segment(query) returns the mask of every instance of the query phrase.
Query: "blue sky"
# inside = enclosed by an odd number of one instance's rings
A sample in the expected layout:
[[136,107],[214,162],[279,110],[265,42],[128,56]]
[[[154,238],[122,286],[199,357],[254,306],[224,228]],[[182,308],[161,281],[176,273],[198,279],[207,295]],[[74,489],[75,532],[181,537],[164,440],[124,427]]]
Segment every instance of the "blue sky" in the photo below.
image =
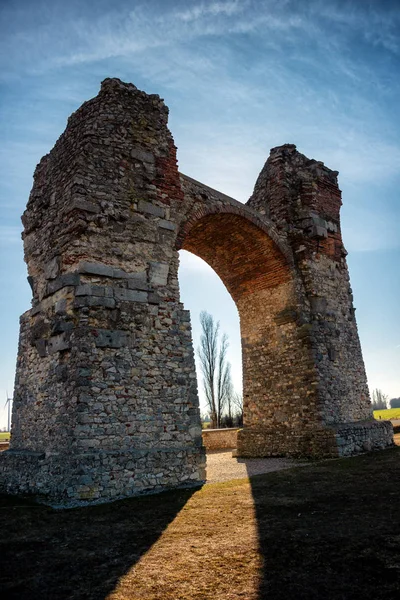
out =
[[[266,0],[148,1],[3,0],[0,7],[0,210],[0,296],[3,339],[0,361],[0,428],[6,424],[3,397],[12,390],[18,337],[18,318],[31,304],[22,252],[20,217],[27,201],[36,163],[49,151],[65,127],[68,115],[86,100],[96,95],[103,77],[119,77],[150,93],[160,93],[170,108],[170,126],[177,145],[181,171],[245,203],[272,146],[295,142],[299,151],[339,171],[339,183],[343,192],[342,227],[348,258],[360,334],[370,387],[379,387],[391,397],[400,395],[400,272],[399,197],[400,171],[400,5],[398,1]],[[230,337],[230,355],[237,387],[241,377],[238,323],[235,306],[217,277],[203,262],[183,252],[180,278],[183,301],[191,310],[195,340],[199,335],[198,314],[203,308],[213,313]]]

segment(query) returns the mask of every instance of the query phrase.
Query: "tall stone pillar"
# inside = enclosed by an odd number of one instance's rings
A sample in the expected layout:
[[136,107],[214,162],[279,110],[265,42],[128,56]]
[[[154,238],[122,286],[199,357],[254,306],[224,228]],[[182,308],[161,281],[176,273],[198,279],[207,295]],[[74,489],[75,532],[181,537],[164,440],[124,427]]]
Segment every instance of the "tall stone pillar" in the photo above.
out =
[[[248,206],[272,221],[291,247],[294,259],[293,280],[296,291],[280,314],[275,314],[265,335],[264,362],[259,364],[257,347],[252,346],[250,352],[243,348],[244,363],[249,359],[255,372],[263,370],[264,385],[262,402],[257,401],[257,410],[252,409],[254,394],[245,400],[245,427],[239,435],[239,454],[246,456],[281,454],[327,456],[347,455],[375,448],[382,448],[393,444],[391,422],[377,422],[373,418],[364,366],[355,317],[355,312],[340,227],[341,194],[337,182],[338,173],[299,153],[294,145],[287,144],[273,149],[257,181]],[[257,311],[259,322],[269,322],[262,316],[266,306],[270,316],[274,311],[269,305],[278,306],[270,293]],[[283,361],[280,370],[275,356],[284,346]],[[292,342],[283,344],[290,334]]]
[[178,215],[182,199],[173,140],[167,126],[168,110],[161,99],[114,79],[104,81],[98,96],[81,107],[69,119],[67,129],[36,168],[34,186],[23,218],[25,258],[33,291],[33,307],[22,316],[15,391],[11,447],[0,460],[0,489],[13,493],[33,493],[59,504],[81,501],[102,501],[178,485],[199,485],[205,478],[205,457],[203,449],[189,314],[180,303],[177,273],[179,256],[175,248]]

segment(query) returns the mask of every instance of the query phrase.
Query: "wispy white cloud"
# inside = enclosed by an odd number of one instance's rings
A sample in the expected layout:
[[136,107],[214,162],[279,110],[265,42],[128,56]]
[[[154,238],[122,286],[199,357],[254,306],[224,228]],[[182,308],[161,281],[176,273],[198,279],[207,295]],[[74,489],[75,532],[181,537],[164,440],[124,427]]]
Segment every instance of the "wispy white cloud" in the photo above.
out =
[[328,152],[329,158],[329,163],[335,165],[341,174],[341,178],[356,184],[359,183],[376,183],[387,179],[399,174],[400,170],[400,146],[372,137],[360,135],[354,135],[353,142],[342,146],[338,144]]
[[[273,0],[217,0],[208,2],[195,2],[175,8],[174,4],[164,3],[162,10],[151,2],[138,4],[133,10],[128,2],[99,15],[85,9],[85,3],[78,15],[56,3],[50,11],[42,7],[47,18],[38,20],[33,8],[28,6],[26,12],[10,7],[3,9],[3,23],[14,23],[12,28],[5,26],[0,47],[5,58],[10,56],[32,70],[87,63],[117,56],[127,56],[161,46],[165,47],[206,36],[216,37],[253,32],[261,34],[265,40],[269,37],[276,37],[274,42],[281,46],[290,40],[290,36],[297,30],[303,38],[313,40],[321,47],[337,49],[345,43],[347,33],[360,32],[370,45],[381,45],[387,49],[397,52],[399,43],[397,28],[400,18],[399,10],[395,7],[389,10],[376,10],[363,3],[350,3],[340,4],[318,0],[306,4]],[[332,33],[330,25],[336,25],[340,28]]]
[[[112,10],[90,19],[85,14],[56,28],[49,22],[38,31],[24,32],[22,39],[28,54],[32,50],[36,70],[67,66],[84,67],[116,56],[127,73],[137,74],[151,82],[153,92],[161,88],[180,94],[187,116],[176,118],[171,110],[170,124],[178,144],[181,170],[242,201],[247,201],[256,177],[271,147],[286,142],[296,142],[299,150],[340,171],[340,181],[355,185],[387,180],[399,172],[400,146],[393,135],[385,133],[391,128],[371,91],[382,93],[384,85],[370,65],[349,53],[347,31],[390,30],[389,18],[374,16],[370,27],[367,11],[353,4],[348,11],[334,3],[310,2],[307,9],[300,10],[291,2],[267,1],[263,2],[227,0],[211,2],[193,2],[181,9],[168,4],[161,12],[151,11],[151,4]],[[71,83],[65,83],[60,87],[50,85],[41,92],[49,100],[76,99],[79,105],[81,90]],[[227,43],[228,38],[244,32],[252,33],[253,45],[251,59],[241,65],[241,54]],[[41,149],[9,147],[3,150],[16,177],[17,155],[38,158],[50,148],[43,145]],[[327,36],[326,23],[339,24],[341,29]],[[208,40],[200,47],[195,41],[206,35]],[[316,49],[311,51],[306,44],[314,44]],[[329,74],[329,84],[322,82]]]
[[379,10],[376,5],[370,3],[356,2],[347,2],[340,5],[336,3],[329,3],[318,0],[313,5],[313,10],[317,9],[320,17],[329,23],[341,26],[344,32],[350,32],[357,33],[363,37],[367,43],[377,46],[381,46],[387,50],[397,54],[400,50],[398,30],[400,22],[400,9],[398,3],[394,3],[390,6],[382,5]]
[[305,22],[301,15],[287,15],[282,10],[286,3],[280,3],[272,0],[259,4],[251,0],[229,0],[225,2],[202,2],[181,10],[171,9],[170,5],[165,5],[165,10],[156,13],[149,5],[139,5],[133,10],[112,10],[96,18],[90,14],[86,17],[62,19],[62,14],[53,11],[53,19],[57,21],[57,27],[50,20],[22,31],[13,32],[12,36],[5,31],[0,46],[3,56],[13,54],[20,64],[31,72],[36,73],[55,68],[89,63],[114,57],[130,56],[159,47],[167,47],[192,41],[204,36],[217,37],[261,31],[266,41],[269,34],[276,33],[280,36],[293,29],[302,29],[304,33],[310,34],[311,25]]
[[207,16],[215,17],[221,15],[231,16],[238,13],[243,13],[244,10],[249,7],[249,2],[245,0],[229,0],[225,2],[220,2],[222,1],[207,3],[203,2],[188,9],[177,11],[174,14],[175,18],[185,22],[191,22]]

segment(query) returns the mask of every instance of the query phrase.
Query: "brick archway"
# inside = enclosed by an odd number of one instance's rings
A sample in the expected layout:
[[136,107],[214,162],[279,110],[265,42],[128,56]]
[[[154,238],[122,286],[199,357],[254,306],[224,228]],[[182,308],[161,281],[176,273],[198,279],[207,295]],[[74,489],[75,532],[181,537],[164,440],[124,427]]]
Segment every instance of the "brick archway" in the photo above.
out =
[[[289,266],[293,266],[294,262],[292,251],[289,245],[280,237],[274,224],[271,220],[235,200],[216,191],[187,176],[180,174],[180,179],[183,190],[186,192],[186,203],[190,203],[193,199],[193,194],[197,193],[197,200],[199,195],[203,201],[203,204],[195,204],[195,208],[191,208],[180,225],[176,240],[176,247],[178,250],[183,249],[187,239],[193,228],[198,227],[201,220],[207,217],[223,215],[234,217],[242,218],[242,223],[249,227],[248,231],[256,232],[259,240],[261,231],[265,234],[264,243],[269,239],[275,249],[279,251]],[[221,198],[222,202],[215,202],[215,196]],[[253,229],[249,228],[253,225]]]
[[341,195],[337,183],[337,173],[297,152],[294,144],[273,148],[246,206],[178,172],[174,142],[167,127],[168,109],[158,96],[147,94],[116,79],[106,79],[97,97],[85,103],[70,117],[65,132],[35,170],[34,185],[23,217],[25,258],[32,290],[32,307],[21,318],[10,449],[0,455],[0,492],[38,494],[53,504],[100,501],[184,485],[198,485],[204,480],[205,454],[203,449],[189,313],[180,302],[178,279],[179,247],[200,255],[216,270],[235,300],[241,319],[245,396],[245,427],[239,432],[238,453],[242,456],[300,455],[313,456],[340,456],[392,444],[392,431],[389,423],[373,421],[340,228]]
[[[244,426],[267,425],[274,426],[277,414],[280,425],[284,420],[293,426],[295,419],[289,410],[296,410],[296,402],[287,402],[287,391],[301,386],[306,366],[306,353],[301,342],[291,337],[291,332],[296,331],[295,319],[290,317],[301,303],[301,298],[297,297],[295,280],[296,276],[290,251],[281,244],[289,257],[285,256],[270,234],[275,231],[253,216],[246,207],[240,208],[226,205],[222,211],[205,207],[185,222],[178,234],[179,247],[198,256],[208,263],[219,276],[236,305],[239,315],[242,347],[244,414]],[[312,410],[311,397],[307,409]],[[285,328],[285,337],[281,336]]]
[[185,249],[205,260],[218,274],[227,288],[235,302],[239,303],[242,298],[252,296],[257,290],[275,287],[292,279],[292,269],[291,258],[289,248],[286,257],[271,236],[266,227],[260,227],[262,222],[255,224],[252,215],[247,215],[245,208],[241,213],[226,206],[224,211],[206,211],[200,216],[184,224],[183,231],[178,236],[178,249]]

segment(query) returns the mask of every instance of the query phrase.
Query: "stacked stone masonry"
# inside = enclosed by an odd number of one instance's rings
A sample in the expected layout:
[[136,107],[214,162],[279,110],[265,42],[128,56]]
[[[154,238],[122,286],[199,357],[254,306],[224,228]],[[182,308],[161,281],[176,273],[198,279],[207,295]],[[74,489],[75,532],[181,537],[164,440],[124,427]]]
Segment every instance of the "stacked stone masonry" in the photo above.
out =
[[238,307],[242,340],[244,392],[244,426],[238,435],[238,454],[244,456],[294,455],[336,456],[392,445],[391,425],[373,421],[340,228],[341,193],[337,185],[337,173],[299,153],[292,144],[273,149],[246,206],[178,172],[175,146],[167,126],[168,110],[163,101],[117,79],[105,79],[97,97],[83,104],[70,118],[65,132],[36,168],[33,188],[23,217],[25,258],[33,294],[32,308],[21,317],[10,449],[0,455],[0,490],[10,493],[30,493],[56,505],[101,501],[183,485],[200,485],[205,479],[205,452],[202,441],[190,317],[180,301],[178,278],[179,250],[183,248],[203,258],[220,276]]

